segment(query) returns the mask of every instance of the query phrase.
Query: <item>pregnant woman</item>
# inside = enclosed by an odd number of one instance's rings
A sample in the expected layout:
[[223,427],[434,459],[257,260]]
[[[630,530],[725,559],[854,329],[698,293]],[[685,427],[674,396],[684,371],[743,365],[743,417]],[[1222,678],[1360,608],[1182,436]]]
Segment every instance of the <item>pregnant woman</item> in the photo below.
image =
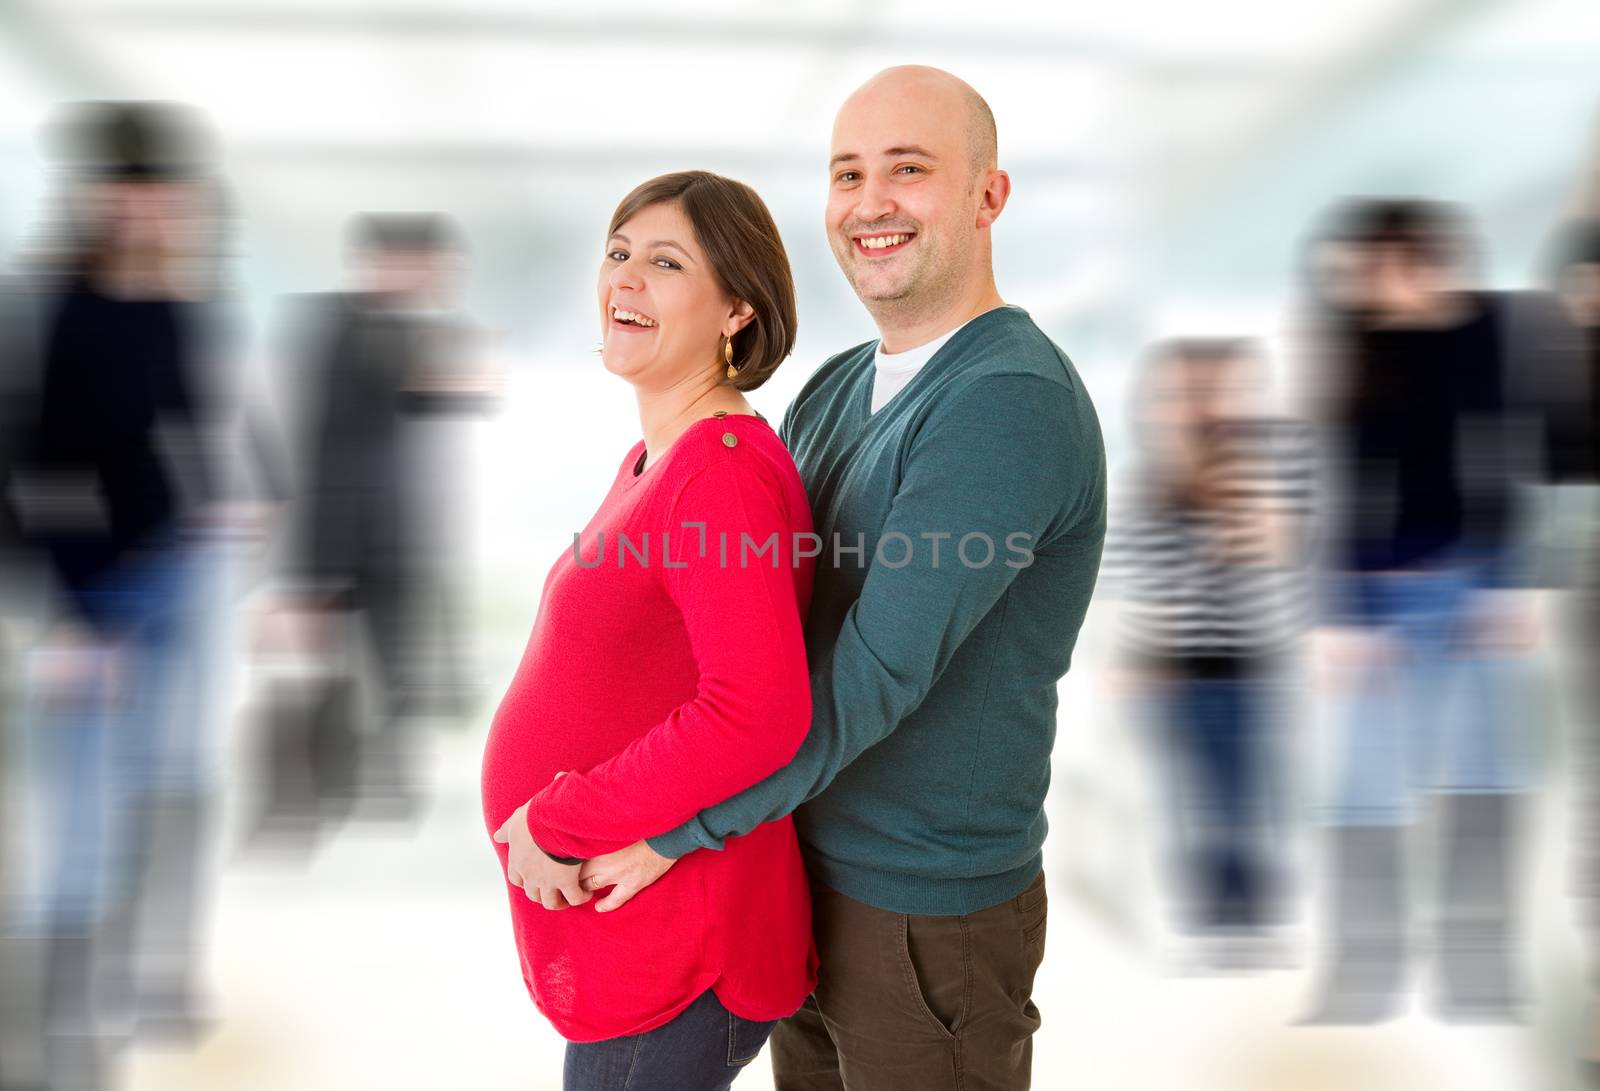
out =
[[792,278],[780,236],[765,205],[749,186],[693,170],[652,179],[625,197],[611,219],[597,285],[605,368],[635,388],[643,438],[626,453],[598,510],[547,576],[531,638],[490,731],[481,775],[485,817],[506,875],[522,976],[536,1005],[567,1040],[566,1091],[722,1090],[759,1053],[775,1021],[796,1011],[816,982],[808,890],[790,818],[768,823],[718,852],[693,852],[636,899],[609,913],[604,892],[580,886],[581,862],[666,831],[767,776],[790,760],[809,729],[810,699],[801,625],[812,584],[811,551],[796,548],[813,529],[807,499],[796,468],[778,436],[745,400],[792,350],[796,321]]

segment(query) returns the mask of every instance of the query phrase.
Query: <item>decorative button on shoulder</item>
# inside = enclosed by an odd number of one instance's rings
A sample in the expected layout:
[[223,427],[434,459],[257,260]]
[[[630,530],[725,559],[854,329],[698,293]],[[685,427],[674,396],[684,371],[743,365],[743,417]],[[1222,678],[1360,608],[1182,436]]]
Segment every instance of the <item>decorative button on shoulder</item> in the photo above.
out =
[[738,440],[734,433],[723,433],[722,440],[725,445],[731,448],[737,445]]

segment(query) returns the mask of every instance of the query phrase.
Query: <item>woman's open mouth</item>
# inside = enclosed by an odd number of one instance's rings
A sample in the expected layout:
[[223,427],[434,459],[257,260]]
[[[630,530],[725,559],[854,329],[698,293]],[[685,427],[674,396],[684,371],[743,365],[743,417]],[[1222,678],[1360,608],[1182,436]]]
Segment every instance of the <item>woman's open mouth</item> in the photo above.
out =
[[611,328],[632,333],[653,332],[657,325],[656,320],[650,316],[624,308],[613,306],[609,309]]

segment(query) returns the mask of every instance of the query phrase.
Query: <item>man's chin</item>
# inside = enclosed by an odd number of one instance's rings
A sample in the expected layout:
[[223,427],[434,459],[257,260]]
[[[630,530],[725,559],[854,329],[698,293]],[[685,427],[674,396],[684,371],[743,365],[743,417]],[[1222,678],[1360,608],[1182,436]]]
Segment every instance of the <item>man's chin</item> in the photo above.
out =
[[866,303],[891,303],[904,299],[910,294],[911,286],[910,278],[867,275],[856,279],[852,285],[859,299]]

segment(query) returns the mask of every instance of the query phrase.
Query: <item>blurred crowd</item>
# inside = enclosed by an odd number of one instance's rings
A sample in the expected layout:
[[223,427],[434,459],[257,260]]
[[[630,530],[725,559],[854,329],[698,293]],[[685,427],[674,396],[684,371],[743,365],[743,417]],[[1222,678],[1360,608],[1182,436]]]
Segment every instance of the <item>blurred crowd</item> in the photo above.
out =
[[490,407],[495,385],[480,362],[480,333],[456,308],[469,251],[450,219],[438,214],[362,214],[349,227],[349,287],[285,301],[272,367],[263,380],[240,369],[238,308],[223,271],[230,202],[205,121],[188,108],[160,103],[98,103],[68,109],[47,134],[56,174],[51,212],[0,288],[0,808],[0,1087],[63,1090],[106,1086],[122,1048],[139,1039],[192,1041],[209,1026],[199,943],[230,754],[237,661],[248,663],[246,844],[304,855],[349,818],[409,823],[422,802],[419,731],[470,709],[474,689],[461,644],[458,421]]
[[[200,942],[229,753],[242,736],[251,772],[244,843],[304,854],[352,818],[409,823],[424,801],[419,751],[427,729],[474,711],[462,610],[460,422],[493,408],[497,387],[477,327],[458,308],[470,248],[444,214],[363,214],[349,225],[347,287],[285,299],[267,376],[240,370],[238,305],[224,271],[232,211],[211,135],[194,112],[168,103],[98,103],[67,110],[50,134],[55,200],[0,287],[0,1089],[104,1087],[122,1048],[143,1038],[195,1040],[208,1026]],[[1165,800],[1171,924],[1197,968],[1258,973],[1294,960],[1293,930],[1315,918],[1317,985],[1300,1018],[1311,1024],[1378,1023],[1400,1011],[1418,981],[1443,1018],[1514,1022],[1526,1011],[1529,819],[1558,775],[1572,775],[1579,849],[1600,841],[1600,676],[1590,668],[1600,643],[1600,206],[1553,215],[1539,290],[1495,290],[1469,210],[1425,198],[1342,200],[1301,239],[1293,360],[1272,361],[1259,332],[1152,344],[1128,394],[1131,471],[1118,483],[1101,584]],[[1552,677],[1569,685],[1574,761],[1560,769],[1529,724]],[[1555,676],[1531,665],[1555,644],[1578,668]],[[1314,720],[1327,744],[1308,763],[1296,741]],[[1269,396],[1278,370],[1299,378],[1294,398]],[[227,703],[241,689],[250,695],[241,732]],[[1311,827],[1310,864],[1291,847]]]
[[[1299,1018],[1306,1024],[1373,1025],[1407,1011],[1415,992],[1444,1020],[1515,1023],[1527,1013],[1530,821],[1559,772],[1554,756],[1569,749],[1585,814],[1593,810],[1597,707],[1592,666],[1600,632],[1600,510],[1594,506],[1600,382],[1600,226],[1584,212],[1554,219],[1539,291],[1497,291],[1483,281],[1481,243],[1468,210],[1434,199],[1366,198],[1338,202],[1303,240],[1292,397],[1273,399],[1260,340],[1176,339],[1151,346],[1129,402],[1137,451],[1108,540],[1101,590],[1117,607],[1121,667],[1144,723],[1169,810],[1164,854],[1174,883],[1170,918],[1185,968],[1249,973],[1292,960],[1285,938],[1310,906],[1317,985]],[[1554,746],[1540,724],[1551,678],[1570,680],[1571,747]],[[1537,670],[1536,656],[1559,650],[1573,670]],[[1580,814],[1574,826],[1580,848],[1595,840]],[[1301,833],[1310,833],[1310,853],[1292,851]]]

